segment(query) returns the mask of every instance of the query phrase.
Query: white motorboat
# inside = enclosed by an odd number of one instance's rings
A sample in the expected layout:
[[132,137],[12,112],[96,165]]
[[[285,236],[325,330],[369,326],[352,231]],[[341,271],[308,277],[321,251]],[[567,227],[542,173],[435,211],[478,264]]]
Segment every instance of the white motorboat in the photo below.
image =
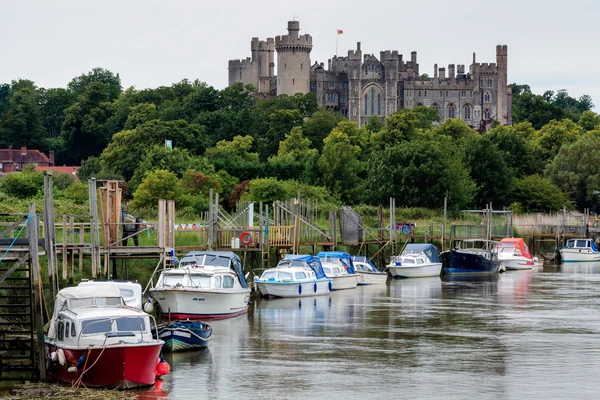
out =
[[324,251],[317,254],[318,259],[319,258],[326,276],[332,279],[332,290],[339,290],[356,288],[358,284],[358,275],[355,271],[351,257],[347,252]]
[[233,317],[247,312],[250,295],[250,290],[245,279],[240,258],[234,252],[214,251],[194,251],[183,257],[178,267],[166,269],[162,271],[155,287],[150,290],[152,298],[159,304],[164,315],[164,319],[171,320],[183,320],[216,319]]
[[408,243],[401,255],[392,257],[388,268],[393,278],[413,278],[439,276],[442,268],[442,264],[439,259],[437,248],[431,244],[422,244]]
[[153,339],[151,331],[151,322],[153,318],[141,310],[126,305],[117,286],[113,285],[85,285],[61,289],[57,295],[53,314],[45,344],[48,373],[51,379],[77,385],[81,383],[87,387],[104,387],[124,389],[153,385],[159,371],[157,367],[160,362],[160,352],[164,341]]
[[504,238],[495,244],[494,249],[497,255],[497,257],[501,265],[505,267],[506,270],[512,270],[531,269],[534,265],[534,257],[529,253],[529,249],[523,238]]
[[571,239],[567,240],[566,246],[559,250],[563,262],[572,262],[595,261],[600,261],[600,251],[593,240],[588,238],[589,239]]
[[360,286],[364,285],[381,284],[387,282],[388,274],[379,270],[364,256],[354,256],[352,260],[355,270],[358,275],[358,285]]
[[124,300],[126,305],[140,309],[142,309],[142,287],[139,282],[135,282],[123,280],[87,280],[85,279],[80,282],[78,286],[88,287],[95,286],[100,288],[110,286],[116,286],[120,291],[121,296]]
[[332,287],[332,279],[327,277],[318,258],[311,255],[287,255],[278,264],[275,268],[265,270],[259,279],[253,280],[261,294],[265,297],[304,297],[322,295],[331,293]]

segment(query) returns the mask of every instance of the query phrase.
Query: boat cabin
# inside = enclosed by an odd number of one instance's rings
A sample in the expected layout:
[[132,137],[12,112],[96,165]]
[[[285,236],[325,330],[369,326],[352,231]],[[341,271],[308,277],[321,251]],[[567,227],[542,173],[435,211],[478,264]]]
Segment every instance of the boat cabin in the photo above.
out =
[[234,271],[224,268],[207,270],[192,268],[176,268],[163,271],[160,276],[158,281],[156,287],[169,288],[179,288],[210,289],[230,289],[240,285]]
[[590,249],[595,252],[598,252],[598,248],[595,243],[592,239],[568,239],[565,248],[580,249]]
[[529,249],[525,242],[523,238],[503,238],[500,242],[495,243],[495,249],[498,255],[498,257],[509,256],[517,257],[521,256],[529,259],[533,258],[529,251]]

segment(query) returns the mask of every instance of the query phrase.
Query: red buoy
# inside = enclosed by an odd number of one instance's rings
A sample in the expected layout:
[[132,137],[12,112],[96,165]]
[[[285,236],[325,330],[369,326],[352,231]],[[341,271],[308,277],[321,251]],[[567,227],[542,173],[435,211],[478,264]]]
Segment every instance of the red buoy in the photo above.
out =
[[167,374],[170,372],[170,366],[164,359],[159,361],[156,368],[156,376],[157,378]]

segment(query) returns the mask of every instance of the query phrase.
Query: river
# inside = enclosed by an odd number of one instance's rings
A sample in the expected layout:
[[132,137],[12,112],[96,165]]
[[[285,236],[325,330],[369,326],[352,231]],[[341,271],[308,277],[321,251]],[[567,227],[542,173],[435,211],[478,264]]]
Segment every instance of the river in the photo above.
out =
[[561,265],[548,265],[533,270],[513,271],[484,277],[438,278],[421,278],[389,281],[387,285],[365,286],[320,297],[297,299],[257,299],[246,316],[211,322],[213,336],[206,350],[166,355],[172,372],[153,388],[139,394],[142,399],[164,398],[181,399],[389,399],[406,398],[429,399],[588,399],[600,397],[600,263],[572,263]]

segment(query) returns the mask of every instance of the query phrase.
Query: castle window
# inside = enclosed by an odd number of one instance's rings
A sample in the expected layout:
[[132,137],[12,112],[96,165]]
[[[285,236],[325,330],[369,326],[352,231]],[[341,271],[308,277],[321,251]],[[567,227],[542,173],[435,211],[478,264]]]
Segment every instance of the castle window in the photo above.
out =
[[484,95],[484,102],[491,102],[491,96],[490,92],[488,92],[486,91]]
[[341,87],[339,88],[345,88],[345,82],[340,82],[339,86]]
[[345,96],[344,94],[340,94],[340,102],[345,102]]
[[440,90],[439,92],[439,96],[442,97],[443,97],[443,91]]
[[420,90],[416,93],[418,93],[418,97],[421,97],[421,90]]
[[367,115],[368,115],[368,103],[367,105],[368,100],[368,96],[366,94],[364,97],[364,114]]
[[329,88],[331,89],[335,88],[335,82],[329,82]]
[[449,96],[449,92],[447,89],[445,92],[445,96],[448,97]]
[[471,90],[469,94],[469,98],[470,96],[472,99],[473,95],[473,91]]
[[471,119],[471,106],[468,104],[467,103],[464,107],[464,119],[469,120]]
[[436,103],[435,103],[431,106],[434,108],[439,111],[439,105]]
[[448,113],[448,118],[455,118],[455,108],[454,104],[449,104],[447,109]]
[[301,70],[303,70],[303,64],[301,62]]
[[427,90],[424,90],[424,97],[427,97]]
[[480,79],[480,83],[479,87],[482,88],[484,87],[484,79],[482,78]]
[[461,93],[461,97],[465,98],[466,96],[466,90],[462,90]]
[[293,79],[293,85],[295,85],[295,79]]
[[287,63],[284,63],[284,70],[287,70]]
[[491,79],[487,79],[487,86],[488,88],[492,88],[493,86],[493,80]]
[[242,79],[242,72],[240,69],[240,73],[239,75],[240,77],[239,78],[241,82]]
[[488,120],[491,119],[491,113],[489,109],[486,109],[484,112],[484,119]]
[[375,114],[374,113],[374,88],[372,88],[371,91],[371,115]]
[[314,89],[316,88],[316,82],[311,82],[311,88]]
[[378,115],[381,115],[381,98],[380,94],[378,94],[377,99]]

